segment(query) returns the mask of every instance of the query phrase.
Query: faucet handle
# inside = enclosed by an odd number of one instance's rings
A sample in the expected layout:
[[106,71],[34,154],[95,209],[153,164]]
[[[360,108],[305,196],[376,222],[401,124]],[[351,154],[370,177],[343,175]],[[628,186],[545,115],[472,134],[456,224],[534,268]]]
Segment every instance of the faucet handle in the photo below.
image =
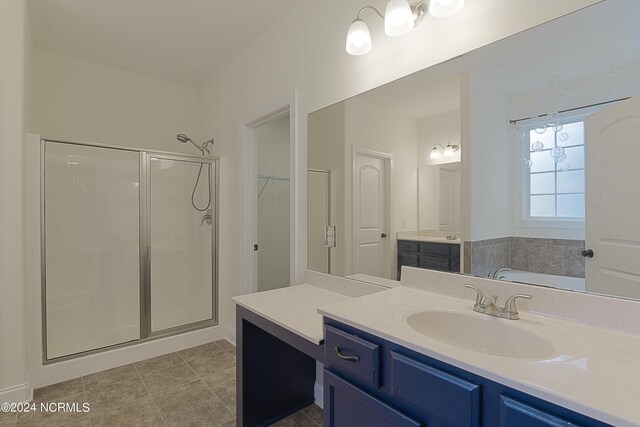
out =
[[482,291],[478,288],[476,286],[469,284],[467,284],[463,285],[467,288],[475,290],[477,294],[476,293],[476,297],[475,306],[477,307],[481,306],[486,297]]
[[524,294],[518,294],[510,296],[506,301],[505,306],[505,312],[510,318],[515,320],[519,318],[518,309],[517,311],[516,301],[518,298],[525,299],[530,299],[534,298],[530,295]]

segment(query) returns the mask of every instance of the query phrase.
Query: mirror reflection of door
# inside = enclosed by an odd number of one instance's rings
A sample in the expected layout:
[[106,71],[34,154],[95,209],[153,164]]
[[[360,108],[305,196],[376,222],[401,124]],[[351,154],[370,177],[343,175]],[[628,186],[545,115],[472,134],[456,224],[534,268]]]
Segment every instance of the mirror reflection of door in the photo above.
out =
[[459,207],[460,179],[460,168],[459,164],[439,165],[438,207],[438,230],[448,232],[458,232],[460,221]]
[[331,274],[331,248],[327,241],[326,231],[326,227],[333,224],[332,217],[332,211],[331,171],[327,170],[308,169],[308,206],[307,210],[308,214],[307,257],[307,268],[311,270]]
[[257,291],[263,291],[290,286],[290,149],[290,118],[288,114],[283,116],[271,119],[257,127],[255,149],[257,156],[257,248]]
[[640,129],[640,97],[635,97],[589,116],[586,121],[586,158],[587,162],[586,189],[587,208],[586,215],[586,250],[592,249],[593,253],[592,257],[586,257],[586,282],[588,291],[640,299],[640,226],[637,221],[640,216],[640,198],[633,195],[631,189],[640,182],[640,170],[637,164],[638,142],[638,129]]
[[366,274],[378,277],[390,278],[391,266],[391,260],[389,244],[391,202],[390,193],[390,158],[383,155],[356,151],[354,165],[354,200],[353,223],[355,232],[353,262],[353,274]]

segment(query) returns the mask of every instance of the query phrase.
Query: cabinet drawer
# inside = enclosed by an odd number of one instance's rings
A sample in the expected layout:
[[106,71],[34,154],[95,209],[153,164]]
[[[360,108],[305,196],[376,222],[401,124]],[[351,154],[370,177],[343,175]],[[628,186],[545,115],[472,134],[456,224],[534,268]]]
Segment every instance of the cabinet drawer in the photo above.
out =
[[419,251],[419,242],[415,241],[398,240],[397,242],[398,250],[399,251],[411,253],[418,253]]
[[529,405],[510,398],[505,396],[500,396],[500,427],[579,427],[578,424],[559,418],[547,412]]
[[475,427],[480,425],[480,387],[477,385],[397,353],[391,351],[391,391],[392,395],[410,404],[418,409],[434,416],[453,426]]
[[368,384],[379,386],[380,356],[380,346],[348,333],[327,325],[325,325],[325,364],[330,367],[356,377]]
[[419,427],[423,426],[422,422],[415,420],[340,378],[325,369],[324,377],[325,426],[334,427],[352,427],[356,426],[379,427]]

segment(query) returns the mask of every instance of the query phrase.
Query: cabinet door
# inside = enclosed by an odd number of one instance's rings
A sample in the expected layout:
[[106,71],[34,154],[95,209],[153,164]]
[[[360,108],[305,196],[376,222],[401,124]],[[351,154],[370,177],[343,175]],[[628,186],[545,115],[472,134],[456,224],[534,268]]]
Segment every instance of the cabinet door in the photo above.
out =
[[406,415],[342,379],[325,369],[324,374],[324,381],[325,427],[352,427],[356,426],[379,427],[420,427],[424,424]]
[[578,424],[559,418],[547,412],[529,405],[501,395],[500,400],[500,427],[579,427]]

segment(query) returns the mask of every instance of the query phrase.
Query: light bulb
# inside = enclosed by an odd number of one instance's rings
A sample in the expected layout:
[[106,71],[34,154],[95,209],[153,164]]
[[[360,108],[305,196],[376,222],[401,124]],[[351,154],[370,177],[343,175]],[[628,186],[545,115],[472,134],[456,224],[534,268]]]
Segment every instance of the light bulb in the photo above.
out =
[[459,12],[464,6],[464,0],[431,0],[429,7],[429,12],[432,16],[439,17],[448,17],[453,15]]
[[359,19],[353,21],[348,30],[346,41],[346,51],[352,55],[363,55],[369,52],[372,47],[371,38],[368,26],[365,22]]
[[453,146],[449,143],[445,148],[444,152],[444,156],[446,157],[450,157],[454,155],[454,151]]
[[438,159],[440,158],[440,154],[436,147],[434,147],[431,152],[430,157],[430,159],[434,159],[432,160]]
[[392,37],[404,35],[413,29],[414,25],[413,13],[412,13],[411,8],[407,0],[390,0],[385,9],[385,32],[387,35]]

